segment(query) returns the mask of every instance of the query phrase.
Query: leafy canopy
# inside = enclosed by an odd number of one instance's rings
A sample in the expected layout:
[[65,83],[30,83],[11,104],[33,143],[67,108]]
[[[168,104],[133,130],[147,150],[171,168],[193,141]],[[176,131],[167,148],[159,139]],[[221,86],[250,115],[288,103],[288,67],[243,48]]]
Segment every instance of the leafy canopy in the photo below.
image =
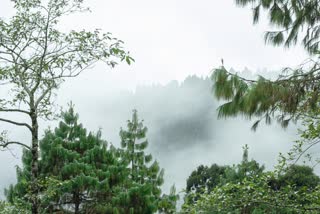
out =
[[[45,2],[38,0],[14,0],[14,6],[16,10],[16,14],[8,20],[0,19],[0,84],[5,85],[4,89],[10,89],[12,99],[0,99],[0,109],[20,106],[23,104],[36,108],[39,116],[47,117],[51,113],[50,109],[53,104],[51,98],[54,89],[58,88],[65,78],[76,77],[83,71],[99,61],[103,62],[113,67],[120,61],[125,60],[130,64],[133,59],[123,49],[121,40],[115,38],[109,33],[103,33],[98,29],[92,32],[84,30],[78,31],[62,32],[57,29],[62,18],[76,12],[83,12],[88,10],[82,6],[83,0],[50,0]],[[29,103],[32,98],[34,103]]]
[[[234,213],[232,214],[244,213],[318,213],[320,208],[319,199],[320,199],[319,190],[320,178],[314,174],[313,169],[307,166],[297,165],[292,165],[279,172],[265,172],[264,167],[254,160],[248,161],[248,147],[245,145],[242,162],[234,166],[225,166],[220,168],[225,170],[221,173],[213,173],[208,176],[209,168],[201,166],[195,171],[191,175],[187,180],[187,184],[195,178],[202,183],[202,190],[200,185],[194,186],[197,191],[188,191],[182,208],[183,213]],[[209,188],[213,180],[219,182]]]
[[[1,114],[0,122],[26,128],[31,134],[31,145],[26,142],[19,142],[12,140],[7,131],[0,131],[0,147],[4,148],[13,144],[21,146],[31,151],[31,160],[32,196],[33,200],[32,213],[37,214],[39,206],[39,187],[37,178],[39,173],[38,167],[39,119],[51,119],[55,116],[53,96],[56,95],[56,91],[67,78],[75,77],[98,62],[104,62],[113,68],[119,61],[126,61],[129,65],[133,60],[123,48],[121,40],[115,38],[109,33],[103,33],[99,30],[89,31],[84,30],[78,31],[63,32],[59,30],[59,25],[62,18],[73,13],[87,11],[83,6],[83,0],[12,0],[16,12],[14,16],[7,20],[0,18],[0,84],[2,94],[0,98],[0,113],[7,113]],[[23,115],[23,122],[8,114]]]

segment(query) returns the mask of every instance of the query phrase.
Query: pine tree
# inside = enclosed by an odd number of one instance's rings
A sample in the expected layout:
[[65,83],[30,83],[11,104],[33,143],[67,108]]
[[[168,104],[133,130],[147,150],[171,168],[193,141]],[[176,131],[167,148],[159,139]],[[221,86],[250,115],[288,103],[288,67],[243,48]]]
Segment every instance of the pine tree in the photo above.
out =
[[[124,180],[126,171],[124,165],[120,165],[111,150],[107,150],[107,143],[101,139],[101,134],[99,131],[97,134],[89,133],[78,122],[78,116],[74,112],[72,107],[69,111],[63,114],[64,122],[60,122],[59,126],[54,133],[47,132],[45,137],[41,142],[41,158],[42,156],[41,175],[57,176],[60,180],[65,181],[59,189],[63,190],[59,196],[59,202],[70,203],[74,204],[74,212],[78,214],[83,206],[92,207],[92,201],[96,201],[98,196],[100,200],[103,194],[103,202],[110,205],[110,209],[112,208],[111,204],[111,200],[114,193],[112,188]],[[105,192],[101,190],[107,190],[109,194],[108,198]]]
[[248,153],[249,148],[247,144],[243,147],[243,154],[241,163],[237,165],[237,168],[236,175],[238,181],[242,181],[245,178],[251,176],[257,176],[262,174],[265,168],[263,165],[261,167],[260,164],[255,160],[249,160],[249,151]]
[[7,190],[6,188],[4,192],[8,201],[13,204],[23,204],[26,208],[31,208],[30,203],[30,195],[31,167],[31,154],[29,150],[25,149],[23,151],[22,159],[22,163],[23,167],[22,168],[18,166],[16,168],[17,184],[13,185],[10,185],[8,189]]
[[134,181],[138,183],[143,184],[150,181],[157,181],[156,183],[160,186],[163,182],[163,174],[164,172],[162,168],[160,171],[159,165],[157,161],[155,161],[148,167],[152,160],[152,155],[148,154],[146,155],[144,151],[148,146],[148,141],[145,139],[147,131],[147,127],[143,126],[143,121],[139,121],[137,111],[133,110],[132,120],[128,122],[127,126],[128,130],[121,129],[120,133],[121,141],[121,146],[124,152],[124,154],[130,162],[131,166],[131,176]]
[[169,195],[163,194],[160,201],[158,204],[158,211],[159,213],[170,214],[176,213],[176,204],[179,199],[179,195],[177,195],[175,186],[174,185],[170,188],[170,192]]
[[[44,137],[40,142],[40,148],[39,175],[41,199],[41,212],[49,213],[60,212],[103,214],[113,213],[147,214],[156,212],[165,213],[174,213],[178,197],[175,192],[175,187],[171,190],[170,194],[161,196],[161,186],[163,182],[163,175],[164,171],[160,169],[158,162],[152,162],[152,156],[144,153],[148,143],[145,139],[147,128],[138,120],[137,111],[134,112],[132,121],[128,121],[128,131],[120,130],[122,149],[118,149],[112,146],[107,147],[107,142],[102,140],[100,131],[95,134],[86,130],[78,121],[79,117],[71,106],[67,112],[62,113],[62,120],[57,128],[46,131]],[[32,202],[30,198],[31,168],[31,155],[29,150],[25,150],[23,157],[23,168],[17,168],[17,184],[10,186],[6,193],[8,201],[13,204],[22,204],[28,208]]]
[[[63,119],[54,131],[47,130],[44,137],[40,142],[41,159],[39,163],[40,172],[40,176],[42,183],[42,211],[50,213],[56,211],[79,213],[112,213],[117,212],[117,197],[122,194],[118,192],[125,192],[121,186],[128,176],[128,171],[123,163],[116,158],[116,153],[114,148],[107,149],[107,143],[101,139],[101,133],[87,133],[87,131],[82,125],[78,123],[78,116],[71,107],[68,111],[62,114]],[[28,186],[30,182],[30,155],[27,151],[24,155],[23,170],[18,169],[18,184],[10,187],[7,193],[7,197],[10,202],[15,202],[16,199],[22,198],[28,194]]]
[[160,168],[157,161],[152,162],[152,154],[145,154],[145,151],[148,145],[148,141],[146,139],[147,128],[143,125],[143,121],[140,121],[136,110],[133,111],[132,119],[127,122],[127,130],[121,129],[120,134],[121,140],[122,154],[123,158],[127,160],[128,167],[130,168],[130,177],[137,186],[129,190],[134,194],[128,194],[132,196],[131,201],[133,204],[135,213],[152,213],[158,210],[161,211],[166,212],[166,206],[169,207],[167,202],[166,204],[164,200],[171,202],[171,208],[175,207],[177,199],[173,188],[169,198],[168,196],[161,197],[161,190],[160,188],[163,183],[164,170]]

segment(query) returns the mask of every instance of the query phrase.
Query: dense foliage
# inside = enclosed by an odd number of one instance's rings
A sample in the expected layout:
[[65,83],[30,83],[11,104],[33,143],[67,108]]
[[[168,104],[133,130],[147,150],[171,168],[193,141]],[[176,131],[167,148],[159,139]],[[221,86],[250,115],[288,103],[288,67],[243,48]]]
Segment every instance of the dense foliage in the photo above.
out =
[[9,203],[1,201],[0,204],[0,214],[15,214],[17,213],[22,214],[26,214],[30,213],[23,205],[21,206],[17,204],[15,205],[13,205]]
[[[258,163],[253,160],[248,162],[248,148],[245,147],[243,159],[241,163],[232,167],[228,166],[219,167],[225,170],[223,173],[213,173],[209,176],[210,168],[201,166],[196,171],[192,172],[187,181],[187,193],[182,210],[187,213],[279,213],[318,213],[320,208],[320,198],[319,189],[320,179],[309,166],[292,165],[284,171],[280,173],[270,172],[265,172],[263,167],[260,167]],[[194,176],[203,183],[202,187],[205,187],[200,191],[188,191],[189,182],[194,180]],[[208,188],[212,183],[213,180],[219,180],[212,188]],[[214,169],[220,166],[214,164]],[[195,174],[201,170],[202,173]],[[196,187],[201,189],[198,184]]]
[[[45,136],[40,142],[40,150],[41,158],[39,162],[41,186],[41,212],[46,213],[60,212],[85,213],[153,213],[159,210],[165,213],[172,213],[176,207],[177,196],[174,189],[167,195],[162,196],[160,187],[163,182],[163,170],[160,171],[158,163],[149,164],[152,155],[145,156],[143,151],[147,148],[146,140],[140,145],[136,140],[144,138],[147,130],[138,119],[137,112],[133,112],[133,120],[128,122],[128,131],[121,130],[120,134],[122,141],[123,149],[117,149],[112,146],[107,146],[107,142],[101,139],[101,133],[89,133],[78,121],[78,116],[71,107],[69,111],[62,113],[63,119],[55,130],[47,130]],[[18,183],[7,190],[6,194],[9,202],[15,204],[30,200],[30,152],[25,150],[22,169],[17,168]],[[28,203],[23,204],[28,208]]]

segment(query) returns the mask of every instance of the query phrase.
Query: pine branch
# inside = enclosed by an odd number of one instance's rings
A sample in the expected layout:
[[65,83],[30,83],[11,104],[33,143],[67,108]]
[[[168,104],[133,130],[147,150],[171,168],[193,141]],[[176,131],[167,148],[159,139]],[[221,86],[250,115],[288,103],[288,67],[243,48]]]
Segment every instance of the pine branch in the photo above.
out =
[[222,69],[224,69],[227,74],[227,75],[232,76],[236,76],[241,80],[245,82],[254,83],[258,82],[255,80],[248,79],[241,77],[236,74],[234,74],[230,72],[223,66],[222,65]]

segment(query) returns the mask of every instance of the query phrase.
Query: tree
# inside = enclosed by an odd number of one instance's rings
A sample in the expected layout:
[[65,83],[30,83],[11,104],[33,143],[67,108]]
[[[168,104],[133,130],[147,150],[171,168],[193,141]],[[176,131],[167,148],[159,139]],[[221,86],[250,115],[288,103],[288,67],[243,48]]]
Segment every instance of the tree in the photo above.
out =
[[216,164],[212,164],[210,167],[202,165],[198,166],[196,170],[194,170],[188,178],[186,182],[186,195],[184,199],[184,204],[194,204],[199,199],[201,194],[203,193],[212,191],[215,187],[221,185],[226,178],[226,171],[230,170],[230,171],[234,169],[226,169],[229,167],[225,166],[220,166]]
[[[129,173],[124,162],[119,160],[113,147],[107,148],[107,142],[101,139],[101,132],[95,134],[87,131],[78,121],[78,116],[74,111],[73,106],[66,112],[62,113],[62,120],[54,131],[47,130],[44,137],[40,142],[39,178],[41,182],[41,212],[73,211],[75,214],[82,213],[103,213],[111,213],[116,210],[121,211],[121,207],[115,202],[121,193],[125,192],[121,187],[128,177]],[[6,193],[8,200],[13,203],[26,197],[31,180],[30,176],[31,156],[30,151],[25,150],[23,162],[23,169],[18,169],[18,182],[15,186],[11,186]]]
[[211,192],[206,192],[199,195],[199,198],[196,203],[183,205],[183,212],[188,213],[220,213],[247,214],[268,213],[272,214],[279,213],[290,213],[294,214],[303,213],[319,213],[319,201],[320,197],[319,192],[319,187],[311,191],[305,188],[302,188],[298,190],[289,185],[277,190],[272,189],[268,184],[269,180],[275,176],[275,174],[271,172],[267,172],[257,176],[248,177],[241,182],[235,183],[226,183],[225,185],[214,188]]
[[270,185],[273,189],[278,190],[286,186],[291,185],[294,189],[298,190],[302,188],[303,188],[311,190],[315,189],[320,183],[320,178],[313,172],[313,168],[310,167],[305,165],[290,165],[290,166],[286,168],[281,172],[277,178],[278,179],[274,179],[270,180]]
[[188,193],[192,191],[199,192],[200,192],[206,189],[210,190],[217,186],[217,185],[221,183],[221,181],[225,175],[226,166],[220,166],[216,164],[212,164],[210,167],[201,165],[197,167],[197,169],[193,171],[187,180],[186,191]]
[[[241,163],[236,165],[230,166],[219,166],[216,164],[212,164],[210,168],[202,165],[197,168],[197,170],[193,171],[187,180],[187,184],[186,193],[185,199],[183,207],[185,208],[199,203],[196,201],[200,200],[208,194],[226,185],[243,183],[247,179],[254,177],[257,177],[263,174],[264,166],[260,166],[260,164],[254,160],[249,161],[248,152],[248,147],[246,144],[243,148],[243,157]],[[217,210],[213,211],[216,212]]]
[[319,139],[320,129],[320,121],[318,117],[319,113],[319,109],[313,112],[309,117],[302,117],[302,127],[304,128],[299,129],[300,139],[295,141],[293,146],[290,151],[285,154],[280,154],[280,159],[279,163],[278,168],[284,168],[284,167],[297,164],[299,161],[309,165],[313,168],[317,167],[319,163],[320,159],[316,156],[314,154],[317,149],[317,146],[319,146],[320,138]]
[[295,121],[303,117],[315,117],[314,112],[318,110],[320,70],[318,58],[319,54],[319,42],[320,26],[319,24],[320,4],[319,0],[304,1],[274,0],[237,0],[237,5],[244,6],[251,4],[253,8],[253,17],[254,23],[258,23],[262,8],[266,10],[269,16],[269,23],[280,30],[267,32],[264,39],[274,45],[283,45],[287,47],[294,45],[302,38],[303,45],[314,59],[310,58],[296,68],[285,68],[277,80],[273,81],[260,77],[256,80],[249,80],[242,78],[235,74],[228,72],[224,66],[215,69],[212,78],[215,84],[214,89],[216,97],[227,100],[228,102],[219,107],[219,113],[220,117],[243,115],[249,118],[256,117],[261,117],[253,124],[253,130],[257,127],[261,119],[265,119],[266,123],[270,125],[272,116],[276,116],[277,119],[285,128],[291,120]]
[[[301,133],[301,140],[297,141],[290,152],[286,155],[281,155],[280,168],[287,164],[287,160],[293,161],[293,165],[304,156],[309,161],[315,159],[308,152],[319,143],[319,108],[320,94],[319,85],[320,81],[319,46],[319,41],[320,26],[319,24],[320,4],[319,0],[302,1],[276,0],[236,0],[237,5],[244,6],[251,5],[253,9],[253,22],[257,24],[264,9],[268,14],[269,23],[275,27],[276,31],[270,31],[265,34],[265,42],[273,45],[289,47],[296,45],[299,40],[311,56],[295,68],[284,68],[282,74],[275,80],[270,80],[260,76],[256,79],[249,80],[241,77],[234,73],[229,72],[223,65],[213,71],[212,78],[214,83],[213,90],[216,97],[227,102],[219,107],[219,117],[234,117],[240,115],[250,119],[255,118],[256,120],[251,129],[255,130],[263,119],[266,124],[270,124],[274,118],[285,128],[291,121],[295,122],[301,120],[305,128]],[[317,159],[315,164],[311,162],[314,166],[320,162]]]
[[264,170],[266,168],[262,165],[261,167],[260,165],[257,161],[253,160],[249,161],[249,156],[248,152],[249,148],[246,144],[243,148],[243,155],[241,163],[237,165],[236,175],[236,179],[240,181],[241,181],[247,177],[250,176],[257,176],[261,174]]
[[38,152],[39,130],[38,119],[43,118],[49,119],[53,117],[52,102],[52,97],[55,93],[56,89],[63,83],[66,78],[76,77],[83,71],[96,63],[96,62],[101,61],[112,67],[116,65],[118,61],[125,60],[129,65],[133,60],[121,47],[122,41],[112,37],[110,33],[102,34],[99,29],[92,32],[83,30],[81,31],[72,31],[68,33],[60,32],[57,28],[60,19],[64,16],[77,12],[81,12],[86,10],[82,6],[83,0],[49,0],[46,4],[40,0],[13,0],[16,13],[9,21],[0,20],[0,80],[1,90],[7,90],[12,96],[0,98],[0,112],[3,113],[21,114],[29,118],[31,122],[21,122],[5,117],[1,117],[0,121],[9,124],[25,128],[30,132],[32,137],[31,144],[10,140],[7,132],[2,132],[1,139],[1,146],[4,147],[14,144],[20,145],[31,151],[32,207],[32,213],[38,213],[38,194],[39,190],[38,183]]
[[158,212],[161,213],[168,214],[172,214],[176,213],[176,210],[177,202],[179,199],[179,195],[177,195],[175,186],[173,185],[170,190],[170,191],[169,195],[165,194],[162,195],[161,199],[158,203]]
[[[119,149],[112,146],[107,147],[107,142],[101,139],[101,133],[88,132],[78,120],[79,117],[71,106],[69,110],[62,113],[62,118],[58,127],[53,130],[48,129],[40,143],[39,178],[39,193],[41,197],[40,211],[47,213],[58,212],[89,213],[153,213],[157,211],[161,213],[174,213],[178,197],[173,186],[169,195],[161,195],[161,185],[163,181],[163,169],[161,172],[157,162],[150,163],[151,155],[144,155],[144,147],[146,141],[140,142],[145,136],[146,129],[138,119],[136,111],[134,115],[134,123],[128,122],[130,127],[134,127],[132,132],[121,130],[122,143],[131,143],[130,139],[135,139],[134,153],[126,147]],[[31,154],[30,150],[24,150],[22,168],[17,167],[17,184],[10,186],[6,193],[8,201],[14,205],[22,205],[27,208],[31,206],[29,198],[31,179]],[[134,172],[132,166],[132,159],[135,163]],[[147,162],[145,157],[149,158]]]
[[18,213],[21,214],[28,214],[27,208],[26,210],[25,207],[21,206],[15,206],[11,204],[6,202],[0,201],[0,214],[14,214]]
[[152,154],[145,154],[145,150],[148,146],[148,142],[146,138],[147,127],[143,126],[143,121],[140,121],[136,110],[133,111],[132,120],[127,121],[127,130],[121,129],[120,133],[122,152],[122,157],[128,161],[128,166],[130,169],[130,179],[142,189],[135,188],[134,194],[131,203],[134,207],[134,211],[140,213],[152,213],[158,210],[166,212],[168,204],[163,202],[165,201],[171,200],[170,207],[175,209],[177,198],[175,194],[175,188],[172,188],[171,194],[168,196],[161,197],[161,190],[160,188],[164,181],[163,178],[164,170],[160,168],[157,161],[152,162]]
[[[198,191],[188,191],[182,209],[183,213],[232,213],[236,214],[263,213],[319,213],[319,201],[320,197],[319,192],[319,177],[315,175],[310,167],[306,166],[293,165],[281,172],[264,172],[264,167],[259,165],[255,160],[248,161],[248,147],[244,146],[242,162],[232,167],[226,166],[222,175],[218,174],[215,175],[219,182],[212,188],[205,188]],[[207,177],[207,173],[203,169],[210,169],[202,167],[197,176],[200,181],[209,181],[213,179]],[[193,171],[192,175],[195,175]]]
[[248,152],[249,147],[246,144],[243,148],[243,157],[241,163],[234,166],[220,166],[216,164],[212,164],[210,167],[201,165],[195,170],[190,175],[187,180],[186,192],[188,193],[194,191],[197,193],[200,193],[204,191],[210,191],[217,186],[229,182],[237,182],[242,181],[245,177],[249,176],[253,176],[261,174],[264,170],[264,166],[260,166],[258,162],[254,160],[249,161]]

